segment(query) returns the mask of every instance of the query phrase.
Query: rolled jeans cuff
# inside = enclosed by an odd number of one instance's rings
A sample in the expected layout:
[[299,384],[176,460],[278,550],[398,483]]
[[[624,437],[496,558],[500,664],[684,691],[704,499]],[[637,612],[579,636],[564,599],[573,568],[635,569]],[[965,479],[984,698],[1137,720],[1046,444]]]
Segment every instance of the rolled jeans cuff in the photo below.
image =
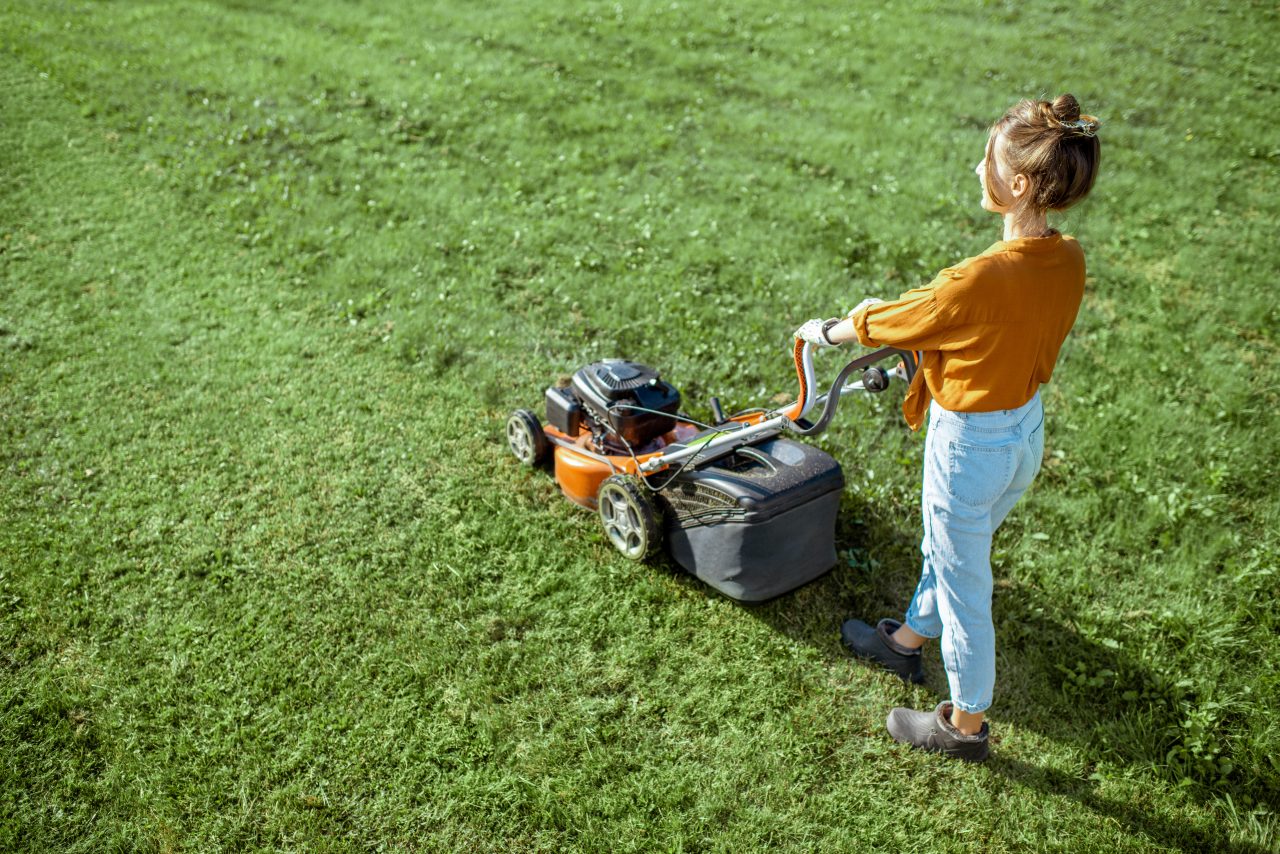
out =
[[920,636],[931,640],[940,638],[940,634],[932,634],[919,628],[914,622],[911,615],[909,613],[904,619],[903,625]]
[[951,697],[951,703],[953,707],[963,712],[971,714],[976,714],[985,712],[991,705],[991,701],[975,704],[969,704],[959,701],[955,697]]

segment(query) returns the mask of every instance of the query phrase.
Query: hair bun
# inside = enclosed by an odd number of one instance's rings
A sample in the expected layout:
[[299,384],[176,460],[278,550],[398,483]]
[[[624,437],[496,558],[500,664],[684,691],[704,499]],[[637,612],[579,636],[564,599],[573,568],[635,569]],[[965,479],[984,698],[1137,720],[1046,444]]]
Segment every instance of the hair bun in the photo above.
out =
[[986,171],[986,191],[997,206],[1009,205],[991,192],[997,182],[994,178],[992,148],[999,137],[1004,143],[1004,159],[1014,174],[1025,174],[1030,180],[1031,194],[1025,201],[1035,211],[1064,211],[1089,194],[1093,185],[1099,163],[1100,147],[1096,137],[1100,123],[1095,117],[1081,114],[1079,103],[1072,94],[1062,94],[1052,101],[1024,99],[1012,106],[992,127],[988,137],[988,157],[984,160]]
[[1051,106],[1051,111],[1055,119],[1059,122],[1074,122],[1079,120],[1081,116],[1080,106],[1077,100],[1072,94],[1065,93],[1055,98]]

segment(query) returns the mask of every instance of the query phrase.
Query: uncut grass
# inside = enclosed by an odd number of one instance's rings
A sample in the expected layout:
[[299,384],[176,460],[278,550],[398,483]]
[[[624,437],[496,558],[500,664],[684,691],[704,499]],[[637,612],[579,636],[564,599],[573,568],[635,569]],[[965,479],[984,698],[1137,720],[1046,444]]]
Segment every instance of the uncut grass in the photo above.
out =
[[[924,9],[894,5],[877,21],[857,11],[743,11],[594,7],[568,14],[319,7],[16,6],[6,12],[7,127],[4,337],[5,568],[7,841],[38,847],[434,846],[584,848],[905,845],[967,850],[1023,846],[1224,847],[1274,844],[1275,556],[1275,310],[1264,287],[1277,188],[1256,61],[1276,23],[1269,10],[1173,11],[1158,49],[1139,31],[1009,9],[932,17],[932,40],[901,24]],[[994,239],[993,224],[977,215],[970,169],[986,123],[1012,96],[1067,88],[1108,120],[1107,170],[1098,198],[1066,223],[1091,253],[1090,297],[1049,395],[1051,456],[1036,492],[1002,535],[996,608],[1002,651],[997,759],[986,769],[959,769],[885,745],[879,722],[892,703],[930,704],[945,685],[935,665],[928,690],[910,692],[844,660],[834,634],[840,617],[899,609],[913,585],[918,446],[887,399],[847,408],[825,444],[851,478],[839,532],[843,564],[824,580],[761,610],[735,608],[669,569],[621,562],[543,475],[516,471],[498,437],[508,409],[535,404],[545,383],[593,358],[621,353],[660,366],[697,410],[713,392],[732,406],[754,405],[786,387],[785,338],[797,322],[870,294],[889,296]],[[1080,52],[1089,76],[1048,79],[1022,45],[1028,39]],[[1000,45],[1009,59],[994,68],[972,42]]]

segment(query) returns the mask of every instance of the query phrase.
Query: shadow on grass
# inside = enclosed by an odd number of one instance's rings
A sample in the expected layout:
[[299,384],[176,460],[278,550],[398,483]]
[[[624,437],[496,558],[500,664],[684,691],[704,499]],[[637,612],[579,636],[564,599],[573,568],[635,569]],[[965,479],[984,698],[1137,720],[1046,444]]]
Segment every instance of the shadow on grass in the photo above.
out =
[[995,752],[986,764],[988,772],[999,774],[1020,785],[1035,789],[1046,795],[1071,798],[1097,815],[1112,819],[1124,827],[1130,834],[1144,836],[1159,846],[1197,852],[1209,851],[1248,854],[1265,851],[1261,847],[1231,841],[1220,827],[1210,831],[1100,796],[1088,782],[1054,769],[1035,765]]
[[[1099,761],[1146,768],[1163,765],[1179,730],[1171,716],[1185,698],[1169,676],[1154,672],[1119,646],[1097,642],[1078,633],[1071,612],[1039,590],[1002,579],[998,570],[993,605],[999,656],[1001,702],[995,710],[997,720],[1044,736],[1076,749],[1091,765]],[[901,618],[918,579],[919,554],[913,520],[878,518],[872,509],[845,503],[837,536],[840,561],[832,572],[802,588],[763,605],[744,607],[743,612],[794,639],[815,647],[828,661],[847,660],[851,668],[869,666],[851,659],[839,641],[839,624],[851,615],[872,622],[885,615]],[[1048,795],[1068,796],[1098,815],[1109,817],[1160,845],[1190,851],[1254,851],[1263,849],[1233,842],[1224,828],[1207,829],[1101,797],[1088,780],[1005,756],[997,748],[988,769]],[[940,699],[948,695],[947,682],[935,641],[925,647],[926,687]],[[1212,799],[1205,785],[1195,785],[1187,793],[1206,804]],[[859,544],[876,543],[877,559],[858,551]],[[1236,790],[1258,801],[1267,802],[1266,792]]]

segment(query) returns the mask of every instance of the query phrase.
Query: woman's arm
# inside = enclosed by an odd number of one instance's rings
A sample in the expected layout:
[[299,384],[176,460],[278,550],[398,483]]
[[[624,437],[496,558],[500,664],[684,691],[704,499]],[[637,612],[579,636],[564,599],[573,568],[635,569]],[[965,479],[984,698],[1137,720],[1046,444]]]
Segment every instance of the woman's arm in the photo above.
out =
[[949,268],[941,272],[930,284],[904,293],[896,300],[858,306],[849,316],[830,328],[828,334],[833,343],[856,340],[868,347],[891,346],[906,350],[942,350],[954,330],[954,322],[949,313],[939,306],[939,291],[965,276],[962,272]]
[[853,324],[852,316],[848,316],[825,328],[825,333],[827,338],[833,345],[840,345],[857,339],[857,335]]

